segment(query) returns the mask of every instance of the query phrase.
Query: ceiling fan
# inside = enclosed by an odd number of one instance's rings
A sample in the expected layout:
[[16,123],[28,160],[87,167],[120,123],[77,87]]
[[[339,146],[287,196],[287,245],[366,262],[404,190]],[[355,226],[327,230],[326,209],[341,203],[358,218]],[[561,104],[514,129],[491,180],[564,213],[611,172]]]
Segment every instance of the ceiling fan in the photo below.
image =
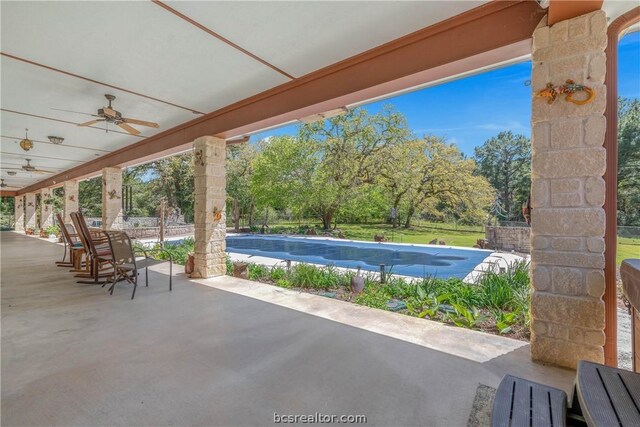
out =
[[[105,106],[97,110],[97,114],[79,113],[81,114],[89,115],[98,118],[84,123],[78,124],[78,126],[90,126],[100,122],[113,123],[130,134],[135,135],[140,134],[140,131],[129,125],[131,124],[155,128],[160,128],[157,123],[124,117],[123,117],[121,113],[112,107],[112,102],[117,98],[113,95],[105,94],[105,97],[108,101],[108,106]],[[74,111],[56,109],[54,110],[73,112],[78,113]]]
[[0,188],[3,188],[8,186],[4,181],[4,179],[0,179]]
[[28,164],[24,165],[20,168],[4,168],[2,169],[11,170],[16,170],[29,172],[45,174],[52,174],[56,172],[51,171],[38,169],[32,165],[30,163],[31,159],[25,159],[27,163]]

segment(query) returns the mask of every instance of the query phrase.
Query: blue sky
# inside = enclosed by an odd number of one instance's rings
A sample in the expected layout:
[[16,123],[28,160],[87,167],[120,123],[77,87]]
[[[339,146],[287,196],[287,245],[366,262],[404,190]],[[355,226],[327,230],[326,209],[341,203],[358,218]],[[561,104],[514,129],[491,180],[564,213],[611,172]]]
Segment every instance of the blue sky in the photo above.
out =
[[[427,133],[441,136],[454,143],[467,155],[473,155],[473,149],[501,131],[508,130],[530,137],[531,89],[524,84],[531,78],[531,62],[524,62],[488,72],[369,104],[363,107],[373,113],[379,112],[384,105],[390,104],[407,117],[410,128],[419,136]],[[624,36],[619,45],[619,96],[632,97],[640,98],[640,31]],[[289,125],[279,128],[253,135],[251,141],[256,141],[272,135],[296,135],[298,125]]]

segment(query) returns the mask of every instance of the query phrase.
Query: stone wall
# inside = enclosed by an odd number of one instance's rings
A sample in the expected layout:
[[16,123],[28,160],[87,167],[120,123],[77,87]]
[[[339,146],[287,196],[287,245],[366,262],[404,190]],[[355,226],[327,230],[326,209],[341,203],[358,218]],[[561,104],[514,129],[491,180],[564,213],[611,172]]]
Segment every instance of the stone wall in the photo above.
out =
[[521,253],[530,253],[530,235],[531,229],[528,227],[513,227],[485,226],[485,237],[489,243],[489,248],[504,251],[513,251]]
[[[132,238],[142,239],[145,238],[159,238],[159,227],[138,227],[136,228],[128,228],[122,229]],[[175,236],[194,235],[194,224],[186,224],[179,226],[171,226],[165,227],[164,233],[165,237]]]
[[604,247],[605,213],[603,208],[605,191],[603,176],[606,167],[604,150],[606,90],[604,83],[606,68],[607,21],[604,12],[599,11],[539,28],[533,35],[532,91],[543,90],[548,81],[558,86],[569,79],[592,88],[596,95],[592,103],[576,105],[565,100],[562,94],[550,105],[545,99],[532,97],[532,237],[531,272],[533,291],[531,306],[532,325],[531,350],[533,359],[573,368],[581,358],[603,363],[605,338],[604,331],[605,316],[602,298],[604,290]]

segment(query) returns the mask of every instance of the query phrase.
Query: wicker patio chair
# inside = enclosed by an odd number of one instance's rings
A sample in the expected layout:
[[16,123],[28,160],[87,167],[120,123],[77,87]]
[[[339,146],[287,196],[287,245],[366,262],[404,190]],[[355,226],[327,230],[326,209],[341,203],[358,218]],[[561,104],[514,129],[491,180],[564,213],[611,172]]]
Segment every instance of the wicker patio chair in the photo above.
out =
[[[121,231],[110,230],[105,232],[108,238],[112,256],[111,262],[114,271],[113,282],[109,290],[112,295],[117,282],[124,280],[132,284],[134,288],[130,299],[134,299],[138,282],[139,268],[145,268],[145,287],[148,287],[148,267],[158,262],[163,262],[149,257],[148,251],[142,248],[133,246],[129,237],[125,232]],[[170,264],[169,283],[169,290],[172,291],[172,259],[169,253],[165,251],[168,255]],[[136,259],[136,252],[144,254],[144,259],[140,264]],[[161,248],[156,250],[164,251]]]

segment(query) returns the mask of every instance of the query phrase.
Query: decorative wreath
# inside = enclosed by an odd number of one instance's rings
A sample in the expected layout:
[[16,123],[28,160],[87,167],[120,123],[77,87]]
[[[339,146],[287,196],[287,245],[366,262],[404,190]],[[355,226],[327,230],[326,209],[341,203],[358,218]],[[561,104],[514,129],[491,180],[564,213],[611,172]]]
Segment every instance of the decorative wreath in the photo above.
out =
[[[565,94],[565,100],[578,105],[583,105],[592,102],[595,97],[595,92],[589,87],[576,83],[572,80],[568,79],[564,85],[555,86],[551,83],[546,84],[546,88],[537,92],[536,96],[539,97],[547,98],[547,103],[549,104],[553,103],[560,94]],[[574,94],[579,92],[584,92],[587,94],[587,98],[582,100],[575,99],[573,98]]]

